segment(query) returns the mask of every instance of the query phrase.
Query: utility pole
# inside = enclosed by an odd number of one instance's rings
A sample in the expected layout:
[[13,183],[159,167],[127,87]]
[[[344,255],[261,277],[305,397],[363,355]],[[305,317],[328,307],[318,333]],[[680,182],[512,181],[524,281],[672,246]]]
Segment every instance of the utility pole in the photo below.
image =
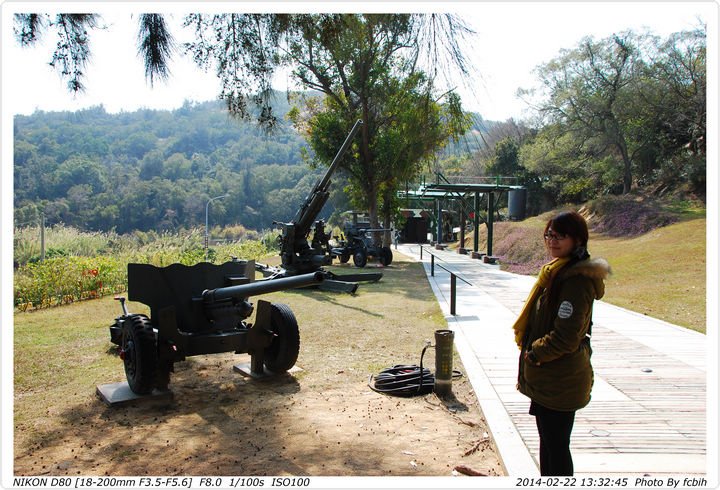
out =
[[225,194],[220,196],[214,197],[208,200],[206,204],[205,223],[205,259],[207,262],[208,256],[209,238],[208,215],[209,206],[211,202],[215,200],[224,198],[229,196],[229,194]]
[[40,260],[42,263],[45,259],[45,218],[44,213],[41,213],[40,228],[40,249],[41,247],[40,256]]

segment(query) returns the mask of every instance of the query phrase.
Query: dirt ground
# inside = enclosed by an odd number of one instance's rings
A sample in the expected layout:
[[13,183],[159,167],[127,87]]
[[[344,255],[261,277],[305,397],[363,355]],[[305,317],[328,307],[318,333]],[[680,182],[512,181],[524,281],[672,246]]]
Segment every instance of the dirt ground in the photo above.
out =
[[347,380],[353,375],[341,370],[337,372],[337,389],[318,391],[302,382],[302,371],[262,380],[247,378],[232,368],[239,361],[248,361],[242,356],[221,354],[201,357],[178,364],[171,385],[173,396],[172,402],[138,402],[122,407],[109,407],[95,397],[78,406],[69,406],[59,413],[49,413],[43,423],[45,437],[24,448],[22,439],[16,440],[15,475],[248,475],[353,476],[397,475],[447,476],[459,473],[455,467],[464,467],[487,476],[502,475],[502,470],[470,385],[466,379],[454,382],[452,395],[442,399],[433,394],[409,398],[393,397],[373,392],[364,379]]

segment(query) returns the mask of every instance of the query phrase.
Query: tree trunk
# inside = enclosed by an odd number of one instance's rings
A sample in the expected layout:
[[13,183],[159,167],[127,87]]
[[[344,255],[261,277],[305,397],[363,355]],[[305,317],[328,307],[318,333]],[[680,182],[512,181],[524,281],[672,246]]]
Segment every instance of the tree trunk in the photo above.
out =
[[387,213],[383,218],[383,228],[386,230],[383,235],[382,245],[389,247],[393,244],[392,236],[392,232],[390,230],[391,224],[391,216]]
[[605,127],[605,131],[610,141],[618,149],[623,161],[623,194],[627,194],[631,191],[632,181],[632,160],[629,154],[625,138],[616,117],[613,115],[611,110],[607,110],[610,114]]
[[[377,191],[373,188],[368,188],[367,192],[368,204],[368,212],[370,223],[370,228],[379,228],[378,210],[377,201]],[[372,232],[373,241],[377,241],[378,237],[378,232]]]
[[632,162],[628,152],[626,144],[623,137],[619,135],[617,146],[621,154],[623,161],[623,194],[627,194],[631,191],[632,181]]
[[371,154],[370,145],[370,127],[373,123],[370,119],[370,114],[367,97],[361,97],[362,115],[364,123],[361,128],[361,137],[360,156],[364,163],[363,167],[367,173],[364,184],[366,195],[370,225],[373,229],[379,227],[377,203],[377,198],[376,175],[372,175],[373,161],[374,156]]

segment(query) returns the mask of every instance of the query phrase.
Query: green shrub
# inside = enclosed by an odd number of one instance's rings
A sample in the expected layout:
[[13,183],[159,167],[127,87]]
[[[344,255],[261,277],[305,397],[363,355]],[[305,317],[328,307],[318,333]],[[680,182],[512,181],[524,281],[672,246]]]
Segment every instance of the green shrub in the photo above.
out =
[[[21,312],[30,309],[49,307],[121,292],[127,290],[127,263],[144,263],[162,267],[175,263],[190,265],[205,261],[204,234],[199,228],[182,233],[137,232],[122,236],[112,233],[105,234],[80,232],[72,228],[62,229],[58,225],[53,233],[53,247],[47,249],[45,261],[39,262],[39,253],[34,261],[27,251],[39,251],[39,247],[33,248],[34,241],[38,239],[37,231],[16,230],[15,250],[17,266],[14,277],[14,304]],[[208,262],[223,263],[235,257],[243,260],[264,258],[273,253],[264,240],[244,240],[208,249]],[[22,253],[22,260],[18,260],[18,253]]]
[[43,262],[29,263],[19,267],[15,273],[14,290],[14,304],[22,311],[32,308],[39,308],[55,306],[85,299],[95,298],[125,290],[127,283],[126,263],[112,256],[83,257],[72,256],[47,259]]

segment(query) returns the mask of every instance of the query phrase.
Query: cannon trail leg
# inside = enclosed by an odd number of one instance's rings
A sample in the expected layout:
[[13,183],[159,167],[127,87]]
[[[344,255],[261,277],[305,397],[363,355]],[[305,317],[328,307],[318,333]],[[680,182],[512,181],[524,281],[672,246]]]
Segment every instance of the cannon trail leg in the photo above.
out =
[[259,300],[257,306],[256,321],[248,333],[248,352],[251,356],[251,364],[250,368],[252,376],[260,376],[264,375],[264,364],[265,350],[272,342],[271,318],[272,312],[272,304],[263,300]]

